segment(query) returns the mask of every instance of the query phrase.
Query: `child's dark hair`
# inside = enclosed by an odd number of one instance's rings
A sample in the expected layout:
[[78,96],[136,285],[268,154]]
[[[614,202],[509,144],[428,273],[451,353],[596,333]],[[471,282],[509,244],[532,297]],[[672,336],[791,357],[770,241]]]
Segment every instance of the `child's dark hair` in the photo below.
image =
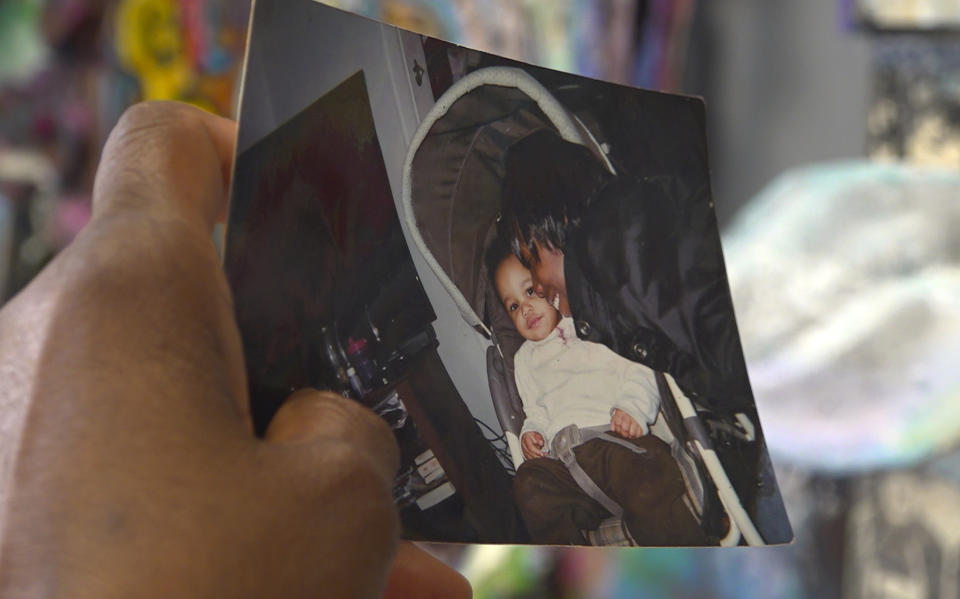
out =
[[538,259],[534,241],[545,247],[563,251],[569,232],[579,226],[582,217],[597,191],[610,179],[611,175],[595,155],[585,146],[565,141],[553,130],[541,129],[523,138],[508,149],[505,160],[505,175],[502,190],[502,220],[507,226],[512,251],[526,267],[530,266],[524,256],[524,250]]

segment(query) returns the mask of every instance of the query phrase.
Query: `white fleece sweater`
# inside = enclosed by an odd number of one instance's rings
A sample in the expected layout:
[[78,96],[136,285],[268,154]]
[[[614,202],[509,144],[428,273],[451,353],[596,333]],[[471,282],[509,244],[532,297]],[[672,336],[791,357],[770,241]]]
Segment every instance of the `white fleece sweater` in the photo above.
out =
[[562,319],[549,336],[540,341],[526,341],[515,354],[515,378],[526,416],[521,432],[535,431],[543,434],[547,449],[558,431],[571,424],[586,427],[609,424],[614,409],[619,408],[633,417],[647,432],[649,423],[655,421],[659,407],[659,394],[654,373],[650,368],[622,357],[602,344],[584,341],[576,337],[573,320],[568,317]]

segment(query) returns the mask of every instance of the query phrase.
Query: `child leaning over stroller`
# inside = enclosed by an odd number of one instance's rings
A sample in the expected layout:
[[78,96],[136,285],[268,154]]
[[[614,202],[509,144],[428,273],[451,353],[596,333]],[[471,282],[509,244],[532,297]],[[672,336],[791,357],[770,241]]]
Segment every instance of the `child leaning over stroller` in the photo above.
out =
[[515,500],[534,543],[546,544],[587,544],[583,531],[595,530],[606,517],[620,516],[634,541],[641,545],[702,545],[710,542],[683,500],[685,489],[681,475],[666,443],[648,433],[648,425],[656,419],[660,403],[654,373],[648,367],[621,357],[603,345],[577,339],[571,317],[562,318],[558,310],[535,292],[530,273],[512,253],[501,234],[487,252],[487,266],[500,300],[520,335],[526,340],[514,356],[515,378],[526,416],[520,436],[525,462],[519,467],[514,483]]

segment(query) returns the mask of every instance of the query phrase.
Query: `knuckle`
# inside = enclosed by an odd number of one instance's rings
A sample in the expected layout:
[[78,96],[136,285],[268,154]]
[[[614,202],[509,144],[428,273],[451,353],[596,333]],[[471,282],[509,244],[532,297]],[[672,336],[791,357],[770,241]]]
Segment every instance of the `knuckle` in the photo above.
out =
[[158,126],[180,123],[183,119],[183,111],[179,106],[171,102],[153,101],[148,101],[135,104],[125,110],[118,121],[115,130],[115,135],[125,138],[143,131],[152,129]]
[[161,123],[189,123],[190,118],[198,109],[179,102],[156,100],[138,102],[126,109],[122,115],[118,124],[126,126],[136,126],[151,125]]
[[176,138],[195,140],[204,132],[200,116],[200,109],[186,104],[170,101],[146,101],[132,105],[122,114],[110,136],[110,145],[116,147],[121,154],[131,151],[155,150],[165,148],[164,141]]

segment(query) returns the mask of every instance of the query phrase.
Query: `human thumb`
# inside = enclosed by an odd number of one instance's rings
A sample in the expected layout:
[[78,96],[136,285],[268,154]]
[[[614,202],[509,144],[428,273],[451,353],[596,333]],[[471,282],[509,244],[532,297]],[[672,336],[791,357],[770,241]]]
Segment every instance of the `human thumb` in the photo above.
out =
[[329,391],[319,391],[312,389],[301,389],[290,395],[275,414],[266,431],[265,438],[268,442],[299,445],[321,442],[340,442],[349,445],[373,461],[387,481],[392,482],[399,464],[399,455],[395,440],[388,426],[375,413],[356,402]]
[[[329,392],[321,392],[307,389],[299,391],[290,396],[277,412],[267,429],[266,438],[269,442],[284,444],[294,450],[340,438],[342,443],[350,442],[360,450],[365,449],[377,455],[391,482],[397,470],[397,449],[389,429],[378,416],[355,402]],[[471,595],[470,584],[458,573],[411,543],[401,543],[390,568],[383,594],[384,599],[468,599]]]
[[[386,585],[387,573],[396,551],[398,532],[397,512],[392,500],[392,487],[399,461],[397,447],[389,427],[371,411],[356,402],[329,392],[302,390],[289,397],[275,414],[266,432],[265,454],[271,457],[262,464],[270,472],[261,479],[274,481],[274,489],[265,491],[281,504],[273,507],[275,513],[285,510],[285,516],[276,519],[269,543],[281,546],[290,559],[304,565],[296,568],[289,562],[278,575],[278,588],[294,583],[328,597],[379,597]],[[284,487],[292,492],[279,493]]]

